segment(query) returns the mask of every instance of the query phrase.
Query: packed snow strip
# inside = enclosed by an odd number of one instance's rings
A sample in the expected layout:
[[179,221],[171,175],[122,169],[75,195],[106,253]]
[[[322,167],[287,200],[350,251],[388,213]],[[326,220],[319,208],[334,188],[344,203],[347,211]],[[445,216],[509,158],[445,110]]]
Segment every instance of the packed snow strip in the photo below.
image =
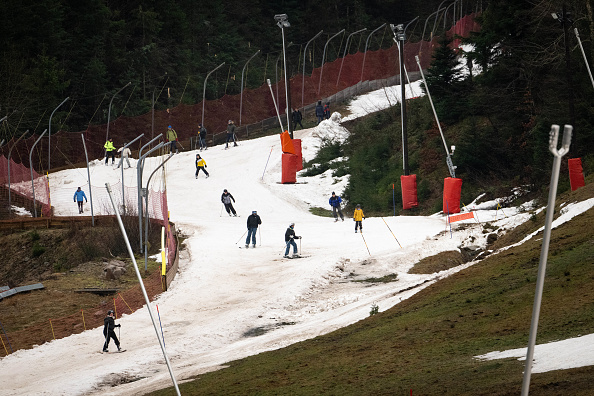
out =
[[[555,370],[568,369],[586,366],[594,365],[594,334],[591,334],[575,338],[544,344],[536,345],[534,351],[534,359],[532,372],[537,373],[541,373]],[[527,348],[519,348],[501,352],[497,351],[492,352],[482,355],[476,356],[477,359],[490,360],[510,358],[516,358],[521,361],[525,361],[526,358]]]
[[[329,172],[313,177],[299,177],[297,185],[282,185],[280,141],[276,135],[244,142],[227,150],[218,145],[201,153],[207,164],[210,178],[194,177],[196,151],[177,154],[167,164],[166,178],[156,177],[154,190],[166,183],[172,220],[187,237],[180,259],[180,271],[170,288],[151,305],[158,304],[168,353],[178,380],[220,368],[230,361],[281,347],[338,329],[368,317],[371,304],[377,304],[382,312],[438,280],[473,264],[469,263],[440,273],[423,275],[408,274],[408,270],[422,258],[472,243],[485,244],[481,226],[446,228],[445,218],[440,215],[424,217],[392,217],[380,218],[367,218],[363,223],[364,236],[354,233],[354,223],[346,212],[344,222],[310,215],[310,207],[329,208],[328,199],[332,191],[341,194],[348,181],[347,177],[336,178]],[[99,328],[44,344],[33,349],[17,351],[0,361],[0,395],[69,395],[78,394],[125,395],[140,394],[172,384],[147,313],[144,308],[116,320],[121,324],[121,343],[128,351],[124,354],[100,354],[103,336]],[[78,186],[86,187],[86,169],[73,169],[49,175],[53,201],[58,214],[77,213],[71,196]],[[343,140],[349,134],[339,123],[340,115],[336,112],[332,118],[309,130],[297,131],[295,136],[302,139],[304,159],[312,159],[324,138]],[[485,210],[477,209],[474,215],[482,221],[496,221],[499,227],[513,227],[528,218],[525,209],[506,208],[504,213],[491,207]],[[119,181],[122,171],[95,160],[91,171],[92,185],[98,186]],[[298,247],[306,259],[283,260],[285,230],[290,222],[296,222],[295,232],[301,236]],[[256,248],[237,249],[245,244],[246,218],[254,209],[262,217],[262,224],[258,232]],[[228,189],[234,197],[238,217],[228,216],[221,202],[222,189]],[[380,277],[397,274],[395,282],[373,284],[352,281]],[[134,168],[124,170],[124,186],[136,186],[136,172]],[[149,158],[145,167],[145,176],[160,164],[160,158]]]

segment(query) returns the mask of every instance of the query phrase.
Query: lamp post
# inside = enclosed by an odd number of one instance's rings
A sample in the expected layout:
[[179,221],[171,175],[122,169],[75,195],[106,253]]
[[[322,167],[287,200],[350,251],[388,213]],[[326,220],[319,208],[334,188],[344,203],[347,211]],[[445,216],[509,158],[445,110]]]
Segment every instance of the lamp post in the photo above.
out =
[[287,28],[291,26],[287,19],[288,18],[286,14],[278,14],[274,16],[274,17],[277,22],[277,26],[281,29],[283,49],[284,74],[285,82],[286,106],[287,129],[293,139],[292,131],[290,127],[289,99],[288,90],[288,86],[289,82],[287,78],[287,69],[286,58],[285,41],[284,28]]
[[[208,73],[204,81],[203,87],[203,91],[202,110],[202,114],[201,125],[204,125],[204,115],[205,103],[206,83],[208,79],[209,76],[215,71],[221,67],[226,63],[224,62],[222,63],[214,69]],[[140,230],[141,232],[143,231],[141,230]]]
[[131,82],[129,82],[123,87],[118,90],[112,97],[109,104],[108,111],[107,129],[106,138],[105,140],[107,141],[109,137],[109,133],[110,117],[112,103],[116,95],[122,91],[124,89],[130,85],[131,85]]
[[259,50],[251,56],[245,64],[242,70],[241,81],[240,105],[239,120],[239,126],[241,126],[242,120],[242,103],[244,84],[244,73],[246,68],[248,64],[254,57],[260,53],[260,50]]
[[343,29],[328,39],[324,47],[321,68],[320,73],[319,84],[317,92],[318,96],[320,94],[321,84],[322,79],[325,56],[327,48],[328,45],[331,40],[341,34],[346,30],[344,29]]
[[361,33],[367,30],[367,28],[363,28],[350,34],[347,38],[345,46],[343,53],[341,64],[338,75],[336,86],[338,86],[342,69],[344,62],[345,57],[348,51],[349,45],[350,40],[352,36],[356,34]]
[[322,29],[320,32],[316,34],[313,38],[309,40],[305,46],[304,51],[303,67],[302,74],[302,102],[301,106],[303,109],[304,105],[304,93],[305,73],[305,64],[306,60],[307,48],[311,42],[321,35],[324,31]]
[[51,154],[51,150],[50,152],[51,144],[51,124],[52,118],[57,109],[61,107],[68,99],[69,101],[69,97],[68,97],[62,101],[53,111],[50,115],[48,129],[49,127],[48,140],[48,169],[47,167],[48,172],[49,172],[51,165],[50,166]]
[[32,154],[33,152],[35,147],[47,131],[47,129],[44,130],[44,131],[35,142],[32,147],[29,154],[30,174],[32,186],[32,192],[34,208],[34,215],[35,219],[37,217],[36,206],[35,192],[34,183],[35,181],[33,177],[33,173]]
[[361,82],[363,81],[364,69],[365,62],[368,45],[370,39],[373,34],[382,28],[387,24],[385,23],[383,23],[383,24],[371,32],[368,36],[365,46],[364,55],[361,70],[362,68],[362,71],[360,81]]

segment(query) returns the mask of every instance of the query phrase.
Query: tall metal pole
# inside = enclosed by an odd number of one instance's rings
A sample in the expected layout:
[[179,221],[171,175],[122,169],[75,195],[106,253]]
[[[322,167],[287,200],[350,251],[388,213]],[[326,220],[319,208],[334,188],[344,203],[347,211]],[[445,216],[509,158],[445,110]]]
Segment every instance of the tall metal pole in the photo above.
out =
[[281,29],[283,49],[284,78],[285,82],[286,109],[287,129],[291,135],[291,138],[293,138],[292,133],[290,121],[290,116],[289,105],[290,105],[288,92],[289,92],[288,86],[290,82],[287,77],[286,49],[285,42],[284,28],[291,26],[287,19],[286,13],[280,15],[276,15],[275,18],[277,20],[277,24]]
[[543,291],[544,282],[551,232],[552,223],[555,210],[555,204],[561,159],[569,150],[572,134],[572,125],[565,125],[563,135],[562,148],[558,150],[557,147],[559,131],[559,125],[552,125],[549,140],[549,149],[554,157],[547,208],[539,266],[537,276],[536,288],[531,323],[522,387],[521,396],[528,396],[529,390],[535,345]]
[[267,83],[269,87],[270,91],[273,101],[277,115],[279,123],[281,129],[281,133],[285,132],[284,131],[282,123],[280,116],[279,110],[275,99],[274,94],[272,90],[270,79],[267,79]]
[[155,92],[153,89],[152,98],[152,102],[151,121],[151,140],[154,136],[154,132],[155,116]]
[[121,152],[120,164],[119,165],[121,168],[121,173],[122,195],[122,205],[123,213],[125,216],[126,212],[125,194],[124,183],[124,168],[123,164],[124,156],[124,150],[132,144],[143,136],[144,136],[144,133],[134,139],[130,142],[124,145]]
[[51,124],[52,118],[54,114],[57,110],[59,108],[68,100],[69,100],[69,97],[68,97],[62,101],[52,112],[49,119],[49,123],[48,128],[49,128],[48,139],[48,165],[47,169],[49,173],[49,171],[51,167],[51,149]]
[[34,185],[33,171],[32,156],[33,151],[38,142],[40,141],[43,136],[47,131],[47,129],[44,130],[44,131],[35,142],[31,148],[29,156],[30,170],[30,174],[32,185],[32,191],[34,207],[34,217],[37,217],[36,208],[35,190]]
[[[148,225],[149,221],[148,206],[148,202],[150,189],[149,188],[151,179],[158,169],[164,166],[167,161],[172,158],[174,154],[170,152],[170,154],[151,174],[148,179],[146,186],[145,202],[145,206],[147,209],[145,212],[145,222],[144,226],[145,230],[145,242],[148,241]],[[144,243],[144,248],[145,270],[147,272],[148,254],[148,243]]]
[[580,47],[584,60],[590,79],[593,86],[594,88],[594,79],[588,62],[582,43],[579,34],[577,27],[576,29],[575,27],[574,31]]
[[106,134],[106,138],[105,140],[107,141],[109,137],[109,136],[110,116],[112,103],[116,95],[122,91],[124,89],[130,85],[131,85],[131,82],[129,82],[123,87],[118,90],[112,97],[109,104],[108,111],[107,130]]
[[440,123],[436,112],[426,80],[424,74],[422,70],[418,56],[415,56],[416,62],[419,68],[419,70],[425,86],[428,98],[430,102],[432,109],[444,146],[446,153],[446,163],[448,167],[451,177],[455,179],[455,172],[456,166],[453,165],[448,147],[447,146]]
[[164,344],[161,338],[152,312],[150,303],[138,266],[127,235],[122,221],[113,199],[109,183],[106,183],[106,188],[116,215],[118,223],[126,244],[127,249],[134,266],[135,271],[146,303],[147,309],[155,330],[156,334],[158,340],[175,389],[178,396],[181,396],[169,359],[166,352]]
[[208,73],[204,81],[203,88],[202,110],[202,115],[201,124],[204,125],[204,118],[205,102],[206,84],[209,76],[215,71],[221,67],[226,63],[224,62],[222,63],[214,69]]
[[244,73],[247,66],[250,61],[257,55],[262,51],[259,50],[251,56],[245,64],[242,70],[241,80],[240,101],[239,122],[239,126],[241,126],[242,120],[242,105],[243,99],[244,79]]
[[89,197],[91,208],[92,226],[94,226],[94,218],[93,203],[92,194],[91,179],[90,170],[86,145],[84,135],[82,132],[81,135],[83,146],[85,153],[88,177]]
[[318,95],[320,94],[321,84],[322,79],[325,56],[327,48],[328,45],[331,40],[341,34],[346,30],[344,29],[343,29],[328,39],[324,47],[322,60],[320,74],[318,90],[317,91]]
[[338,75],[336,86],[338,86],[340,78],[341,73],[346,55],[348,51],[349,45],[350,40],[353,35],[360,33],[367,30],[367,28],[363,28],[350,34],[347,38],[345,46],[343,53],[341,64]]
[[8,180],[8,210],[11,211],[11,169],[10,171],[11,165],[11,154],[12,150],[16,145],[29,131],[28,129],[24,134],[21,135],[13,145],[9,148],[7,160]]
[[385,23],[383,23],[383,24],[371,32],[368,36],[365,46],[364,55],[362,65],[362,70],[361,75],[360,82],[363,81],[364,69],[366,57],[366,54],[368,46],[369,41],[372,35],[376,32],[382,28],[387,24]]
[[304,90],[305,70],[306,56],[307,52],[307,48],[311,42],[321,35],[324,31],[322,29],[320,32],[316,34],[313,38],[309,40],[305,46],[304,51],[303,67],[302,74],[302,101],[301,106],[303,109],[304,105]]

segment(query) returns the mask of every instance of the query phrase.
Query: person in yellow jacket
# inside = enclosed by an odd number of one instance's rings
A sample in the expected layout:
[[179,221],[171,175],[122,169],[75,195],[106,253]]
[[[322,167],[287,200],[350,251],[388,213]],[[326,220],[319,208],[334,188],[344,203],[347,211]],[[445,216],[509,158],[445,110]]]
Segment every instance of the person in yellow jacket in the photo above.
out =
[[170,124],[167,131],[166,132],[166,138],[168,142],[171,142],[170,149],[171,153],[175,152],[177,155],[178,151],[177,146],[178,137],[176,132],[172,127]]
[[115,159],[115,155],[116,149],[113,142],[113,139],[109,138],[104,145],[105,151],[106,149],[105,165],[108,165],[108,160],[111,155],[112,162],[112,165],[114,165]]
[[196,154],[196,170],[195,177],[197,180],[199,172],[201,169],[205,174],[207,179],[209,177],[209,173],[204,169],[207,167],[205,160],[198,154]]
[[361,234],[362,232],[362,221],[365,217],[360,204],[357,204],[353,215],[353,219],[355,222],[355,233],[357,233],[357,229],[361,230]]

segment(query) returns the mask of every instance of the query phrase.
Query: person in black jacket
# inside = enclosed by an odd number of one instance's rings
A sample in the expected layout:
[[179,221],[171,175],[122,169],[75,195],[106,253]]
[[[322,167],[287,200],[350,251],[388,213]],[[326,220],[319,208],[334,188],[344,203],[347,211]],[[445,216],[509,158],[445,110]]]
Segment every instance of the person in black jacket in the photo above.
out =
[[221,197],[221,202],[223,203],[227,213],[228,213],[230,217],[232,212],[233,216],[237,216],[236,212],[231,202],[235,203],[235,200],[233,196],[229,193],[227,189],[224,189],[224,190]]
[[317,119],[317,124],[319,124],[324,118],[324,108],[321,101],[318,101],[318,102],[315,108],[315,112]]
[[291,245],[292,245],[294,250],[293,255],[293,256],[297,256],[298,254],[297,246],[294,240],[295,239],[301,239],[301,237],[300,236],[296,236],[294,230],[295,223],[291,223],[289,227],[287,229],[285,235],[286,248],[284,256],[286,258],[290,258],[289,253]]
[[252,243],[252,247],[255,248],[256,246],[256,232],[258,227],[261,223],[261,218],[257,215],[257,211],[252,211],[252,214],[248,217],[247,222],[247,227],[248,231],[245,246],[247,249],[249,246],[250,236]]
[[304,128],[301,122],[303,117],[302,118],[302,114],[299,109],[293,109],[292,116],[293,126],[292,130],[295,131],[296,129],[297,124],[299,124],[303,130],[303,128]]
[[121,327],[120,324],[115,325],[114,314],[114,310],[109,310],[106,317],[104,319],[104,327],[103,332],[105,339],[103,348],[103,352],[108,352],[108,347],[110,340],[112,337],[117,347],[118,351],[121,351],[120,343],[114,331],[115,327]]
[[201,124],[199,124],[198,127],[198,135],[199,139],[200,151],[205,150],[207,149],[206,140],[207,131],[205,127]]

